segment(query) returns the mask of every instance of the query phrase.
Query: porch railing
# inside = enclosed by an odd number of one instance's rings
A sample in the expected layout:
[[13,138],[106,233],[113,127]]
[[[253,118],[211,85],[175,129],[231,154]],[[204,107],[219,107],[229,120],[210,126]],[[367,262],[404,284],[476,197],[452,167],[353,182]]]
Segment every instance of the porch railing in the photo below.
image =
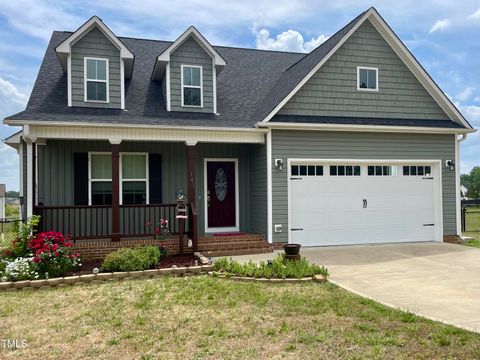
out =
[[[35,210],[36,214],[41,216],[39,227],[39,231],[55,231],[70,235],[73,240],[86,239],[98,239],[111,237],[112,233],[112,206],[94,205],[96,206],[37,206]],[[178,223],[175,219],[176,213],[176,204],[154,204],[150,205],[120,205],[120,227],[121,237],[136,237],[153,236],[155,229],[159,227],[159,223],[160,219],[168,220],[168,233],[174,235],[178,234]]]

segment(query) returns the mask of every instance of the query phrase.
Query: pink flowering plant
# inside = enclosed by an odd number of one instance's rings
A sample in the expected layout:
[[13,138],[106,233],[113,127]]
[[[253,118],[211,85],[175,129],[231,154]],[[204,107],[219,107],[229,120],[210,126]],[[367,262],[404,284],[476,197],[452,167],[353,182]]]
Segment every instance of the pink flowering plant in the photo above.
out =
[[155,240],[160,239],[162,240],[166,238],[166,237],[169,233],[168,226],[168,220],[166,219],[161,218],[158,223],[158,226],[154,227],[155,224],[151,222],[147,222],[147,226],[149,227],[151,232],[153,232],[153,235]]
[[66,273],[75,269],[81,266],[81,262],[79,254],[72,253],[70,249],[72,245],[68,237],[66,237],[61,233],[49,231],[36,234],[30,241],[28,245],[33,253],[33,258],[32,260],[37,266],[38,271],[40,275],[45,277],[48,272],[48,277],[55,277],[62,276]]

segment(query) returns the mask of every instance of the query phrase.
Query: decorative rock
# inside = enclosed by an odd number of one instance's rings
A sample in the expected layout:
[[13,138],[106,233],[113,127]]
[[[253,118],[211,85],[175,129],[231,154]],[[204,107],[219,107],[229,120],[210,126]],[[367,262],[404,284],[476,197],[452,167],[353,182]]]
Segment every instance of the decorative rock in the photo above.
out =
[[29,286],[29,285],[31,281],[30,280],[26,280],[24,281],[19,281],[13,282],[13,287],[18,289]]
[[79,276],[80,280],[80,281],[85,282],[90,282],[94,280],[95,280],[95,275],[93,274],[86,274],[88,275],[83,275]]
[[314,274],[313,279],[316,282],[320,282],[322,283],[327,281],[327,280],[324,276],[320,275],[315,275]]
[[47,280],[43,279],[38,279],[40,280],[32,280],[29,285],[32,287],[39,288],[45,286],[47,286]]
[[113,272],[112,274],[112,278],[117,279],[123,279],[129,276],[129,272]]
[[62,278],[64,279],[64,283],[66,284],[70,284],[70,285],[80,281],[80,277],[78,276],[70,276]]
[[99,281],[108,280],[112,278],[112,273],[99,273],[95,275],[95,280],[101,280]]

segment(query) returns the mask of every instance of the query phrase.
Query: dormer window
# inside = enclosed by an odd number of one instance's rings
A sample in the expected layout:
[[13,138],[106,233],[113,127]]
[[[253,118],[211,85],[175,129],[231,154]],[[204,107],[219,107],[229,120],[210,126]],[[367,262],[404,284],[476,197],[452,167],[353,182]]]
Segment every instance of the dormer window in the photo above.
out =
[[108,59],[94,58],[84,57],[85,81],[85,101],[90,102],[102,102],[109,103],[108,78]]
[[357,90],[366,91],[378,91],[378,68],[368,67],[357,67]]
[[203,105],[202,83],[203,83],[202,75],[202,70],[203,70],[201,66],[193,66],[181,65],[182,81],[182,106],[202,107]]

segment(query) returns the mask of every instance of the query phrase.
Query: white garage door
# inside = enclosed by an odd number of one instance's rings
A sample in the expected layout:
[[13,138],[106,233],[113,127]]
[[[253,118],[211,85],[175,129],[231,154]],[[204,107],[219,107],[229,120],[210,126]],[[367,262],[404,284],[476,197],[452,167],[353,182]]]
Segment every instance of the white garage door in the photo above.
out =
[[289,170],[290,192],[290,242],[308,246],[425,241],[435,241],[438,225],[434,223],[438,215],[435,210],[438,182],[434,175],[435,166],[426,164],[404,164],[400,165],[382,164],[344,164],[306,163],[298,162],[291,165]]

